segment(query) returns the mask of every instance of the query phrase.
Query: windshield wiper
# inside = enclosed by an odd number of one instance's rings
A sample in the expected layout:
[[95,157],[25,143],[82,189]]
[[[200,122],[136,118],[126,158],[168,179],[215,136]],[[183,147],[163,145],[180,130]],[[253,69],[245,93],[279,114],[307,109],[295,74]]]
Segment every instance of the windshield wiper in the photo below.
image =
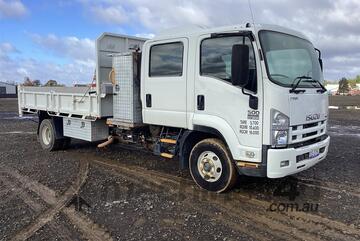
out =
[[316,83],[320,86],[321,90],[317,90],[317,92],[322,93],[326,92],[327,90],[322,84],[319,80],[312,79],[310,80],[304,80],[304,82],[312,83]]
[[[306,91],[304,90],[296,90],[296,89],[300,83],[301,82],[304,80],[312,80],[312,77],[306,76],[299,76],[295,78],[291,86],[293,87],[288,91],[291,93],[296,93],[294,94],[303,93]],[[297,82],[296,83],[296,84],[293,83]]]

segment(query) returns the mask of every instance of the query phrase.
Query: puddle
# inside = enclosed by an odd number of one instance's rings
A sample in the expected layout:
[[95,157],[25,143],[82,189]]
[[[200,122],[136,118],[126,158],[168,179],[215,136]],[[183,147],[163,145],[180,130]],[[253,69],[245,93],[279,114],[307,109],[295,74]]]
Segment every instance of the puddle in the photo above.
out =
[[29,120],[37,119],[37,117],[35,116],[28,116],[24,117],[15,116],[11,117],[6,117],[2,118],[0,117],[2,119],[8,120],[12,120],[17,119],[15,120],[31,119]]
[[36,132],[31,132],[17,131],[12,131],[10,132],[0,132],[0,135],[4,135],[17,134],[36,134]]
[[349,110],[360,110],[360,106],[331,106],[327,107],[330,109],[334,109]]
[[349,126],[333,125],[329,125],[328,128],[328,132],[330,135],[337,136],[352,136],[359,137],[360,139],[360,126]]
[[22,119],[26,120],[30,120],[37,119],[37,115],[28,115],[21,117],[15,112],[0,112],[0,119],[7,120],[22,120]]

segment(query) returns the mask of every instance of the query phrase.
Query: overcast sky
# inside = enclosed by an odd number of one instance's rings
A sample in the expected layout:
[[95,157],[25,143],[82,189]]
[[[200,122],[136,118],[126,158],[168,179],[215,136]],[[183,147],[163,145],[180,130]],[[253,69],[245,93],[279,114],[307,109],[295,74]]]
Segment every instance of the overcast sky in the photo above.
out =
[[[22,82],[25,76],[45,82],[50,79],[55,79],[62,83],[70,85],[74,83],[86,83],[91,82],[95,66],[94,39],[104,31],[149,37],[164,29],[193,24],[209,26],[218,26],[252,22],[247,0],[139,0],[36,0],[0,0],[0,81],[13,81]],[[329,80],[337,80],[342,77],[351,77],[360,74],[360,0],[354,0],[251,0],[255,22],[276,24],[292,28],[305,33],[323,53],[325,78]]]

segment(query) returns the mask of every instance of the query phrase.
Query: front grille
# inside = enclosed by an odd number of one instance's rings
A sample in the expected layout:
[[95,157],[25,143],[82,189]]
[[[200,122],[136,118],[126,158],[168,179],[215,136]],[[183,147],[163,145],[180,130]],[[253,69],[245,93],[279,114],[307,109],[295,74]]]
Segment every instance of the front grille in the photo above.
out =
[[324,140],[329,136],[325,134],[326,135],[323,135],[319,137],[314,138],[306,141],[293,144],[288,145],[288,148],[298,148],[314,144]]
[[316,135],[318,132],[316,131],[308,133],[302,135],[303,138],[307,138],[307,137]]
[[303,125],[303,129],[305,129],[317,126],[319,123],[320,122],[314,122],[316,123],[305,124]]
[[302,142],[310,140],[314,138],[316,138],[324,134],[325,133],[326,125],[326,121],[324,120],[322,121],[321,121],[299,125],[291,126],[289,135],[290,135],[289,141],[290,143],[288,144],[293,144]]

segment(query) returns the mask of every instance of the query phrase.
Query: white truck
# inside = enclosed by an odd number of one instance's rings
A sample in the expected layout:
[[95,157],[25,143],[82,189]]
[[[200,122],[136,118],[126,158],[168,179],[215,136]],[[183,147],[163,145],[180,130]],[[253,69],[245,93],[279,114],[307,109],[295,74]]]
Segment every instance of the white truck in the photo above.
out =
[[167,158],[178,157],[181,168],[189,168],[194,181],[201,187],[209,191],[222,192],[231,188],[238,175],[260,176],[272,178],[279,178],[305,170],[324,159],[327,155],[330,138],[327,134],[328,108],[328,97],[323,82],[321,52],[301,33],[282,27],[270,25],[256,25],[248,24],[215,28],[194,27],[165,32],[150,40],[127,36],[106,33],[98,38],[96,46],[97,55],[96,82],[88,87],[30,87],[20,86],[18,90],[19,112],[21,116],[26,113],[37,113],[39,117],[38,136],[43,148],[50,151],[65,148],[73,138],[91,141],[107,140],[99,147],[110,143],[115,139],[128,143],[136,143],[152,150],[157,155]]

